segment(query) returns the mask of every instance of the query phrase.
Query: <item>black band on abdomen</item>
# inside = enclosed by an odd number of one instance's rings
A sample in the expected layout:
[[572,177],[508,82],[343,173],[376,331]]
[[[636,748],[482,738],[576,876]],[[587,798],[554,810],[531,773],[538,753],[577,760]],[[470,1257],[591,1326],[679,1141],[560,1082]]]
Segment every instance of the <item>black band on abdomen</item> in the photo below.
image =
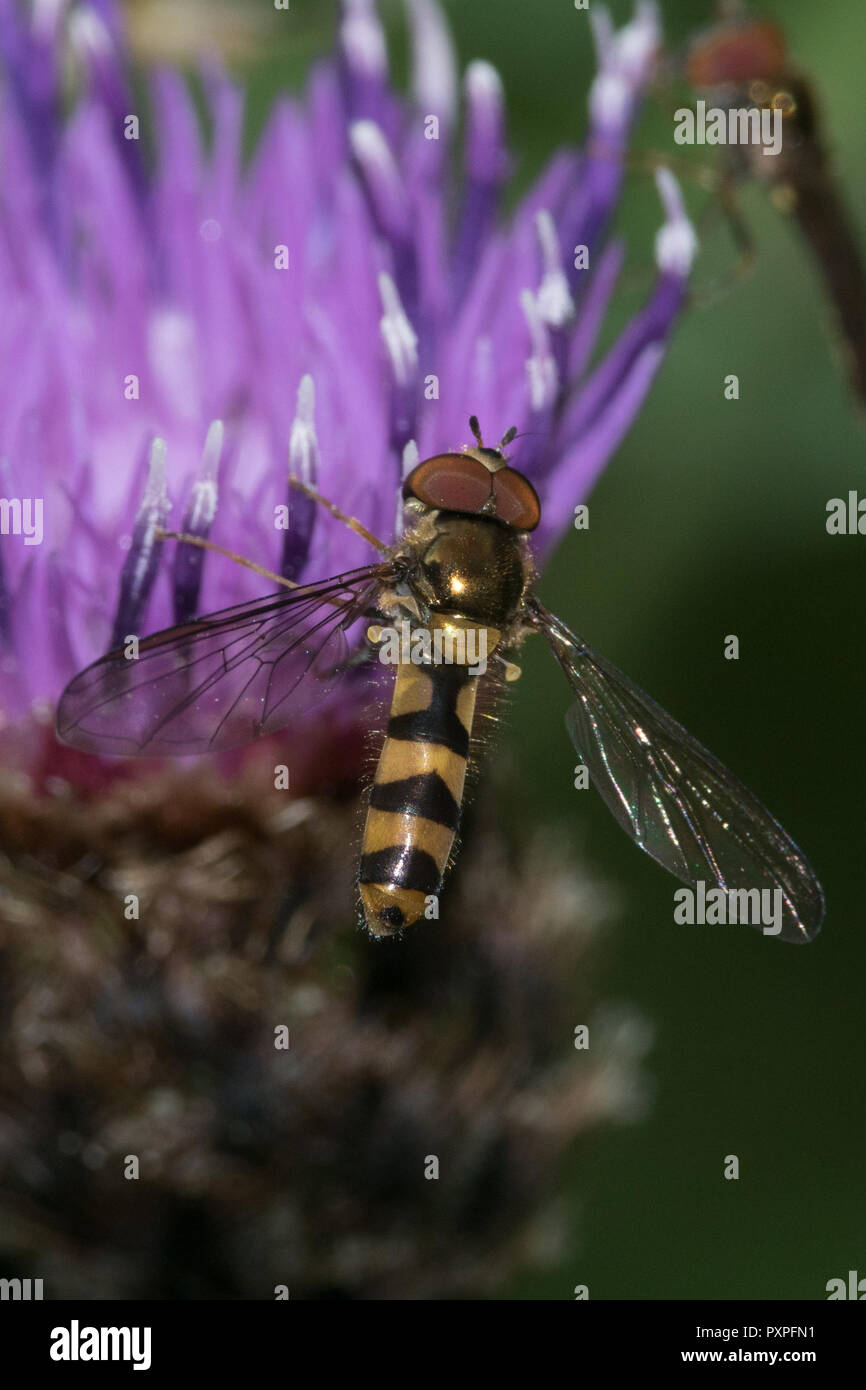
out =
[[428,772],[390,781],[374,784],[370,799],[371,808],[383,811],[414,815],[443,825],[453,830],[457,827],[459,816],[459,806],[441,776],[436,772]]
[[388,737],[402,741],[425,742],[445,747],[464,758],[469,758],[469,735],[457,713],[457,702],[461,691],[471,678],[465,667],[435,665],[428,668],[431,688],[429,704],[424,708],[391,716],[387,728]]
[[360,859],[359,882],[363,884],[375,884],[392,885],[405,889],[432,894],[437,892],[441,883],[441,871],[434,858],[428,853],[415,847],[406,847],[398,845],[364,854]]

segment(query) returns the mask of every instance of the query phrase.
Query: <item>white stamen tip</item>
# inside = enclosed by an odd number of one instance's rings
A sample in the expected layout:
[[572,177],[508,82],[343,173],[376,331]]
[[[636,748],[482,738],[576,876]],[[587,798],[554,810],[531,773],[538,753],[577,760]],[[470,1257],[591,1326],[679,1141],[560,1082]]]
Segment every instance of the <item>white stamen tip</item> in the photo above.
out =
[[374,7],[369,0],[345,0],[344,7],[345,16],[340,28],[340,42],[349,64],[364,76],[382,77],[387,71],[387,51],[384,35]]
[[148,352],[150,365],[169,407],[183,420],[198,421],[200,406],[200,374],[198,329],[191,315],[179,310],[161,309],[153,311],[148,326]]
[[599,67],[603,67],[608,61],[612,52],[614,36],[614,26],[610,12],[606,5],[594,4],[588,12],[588,16],[592,35],[595,46],[597,63]]
[[[402,480],[403,483],[419,462],[419,453],[417,442],[411,438],[404,447],[402,457]],[[402,489],[398,489],[395,522],[395,536],[399,537],[403,534],[405,527],[404,504]]]
[[32,7],[32,24],[33,32],[41,36],[55,37],[58,25],[63,18],[66,7],[66,0],[34,0]]
[[658,10],[653,0],[641,0],[631,22],[618,31],[614,30],[607,10],[596,8],[596,16],[592,23],[598,58],[599,71],[590,89],[589,108],[594,123],[608,127],[620,128],[627,124],[640,89],[650,77],[660,41],[660,26]]
[[532,351],[526,362],[526,367],[529,383],[531,409],[538,411],[553,403],[558,389],[558,374],[555,360],[551,352],[548,330],[541,313],[536,296],[529,288],[521,292],[520,301],[529,329]]
[[353,153],[363,164],[368,162],[385,165],[390,165],[392,161],[391,153],[381,128],[373,120],[359,120],[351,125],[349,133]]
[[304,374],[299,384],[297,396],[297,417],[306,424],[312,427],[315,402],[315,388],[313,379],[310,374]]
[[222,420],[215,420],[209,425],[203,450],[199,476],[192,486],[188,518],[189,527],[196,534],[200,534],[210,526],[217,510],[218,498],[217,474],[222,453],[224,438],[224,426]]
[[171,508],[166,489],[166,441],[157,436],[151,443],[148,473],[141,505],[137,516],[136,527],[143,523],[144,527],[139,552],[136,559],[132,582],[133,592],[140,592],[146,576],[155,541],[155,528],[163,524]]
[[621,127],[627,122],[631,100],[631,89],[623,77],[618,73],[602,72],[592,82],[589,95],[589,109],[593,123],[602,127]]
[[687,216],[678,182],[669,169],[661,168],[656,171],[656,183],[667,219],[656,235],[655,258],[660,271],[684,278],[689,274],[698,249],[698,240],[692,224]]
[[361,120],[352,124],[349,131],[350,145],[377,202],[382,201],[383,209],[393,211],[394,205],[403,208],[403,195],[400,174],[389,144],[380,126],[371,120]]
[[202,456],[201,474],[204,478],[215,478],[216,476],[222,452],[224,440],[224,423],[219,419],[212,421],[208,429]]
[[419,463],[419,451],[417,443],[414,439],[410,439],[404,447],[402,458],[402,478],[404,481]]
[[453,44],[448,26],[439,4],[434,0],[405,0],[413,35],[413,84],[415,99],[420,110],[425,113],[432,113],[449,122],[453,119],[457,102],[456,64]]
[[561,259],[556,227],[549,211],[544,209],[535,216],[544,269],[537,296],[537,304],[542,317],[550,326],[561,327],[573,317],[575,311]]
[[623,71],[635,83],[643,82],[649,74],[661,37],[658,7],[650,0],[638,5],[634,19],[618,33],[616,42],[618,62]]
[[379,218],[383,224],[389,237],[401,239],[408,235],[408,201],[403,184],[402,176],[386,137],[379,125],[370,120],[360,120],[350,127],[350,144]]
[[96,55],[104,55],[112,52],[113,46],[110,33],[100,16],[91,8],[83,7],[73,9],[68,20],[68,32],[71,45],[81,53],[91,52]]
[[143,507],[159,507],[163,505],[168,506],[168,501],[166,487],[166,470],[167,448],[165,440],[156,436],[152,441],[149,459],[148,474],[144,492]]
[[394,280],[385,272],[380,272],[378,280],[384,313],[379,323],[385,345],[391,360],[397,383],[401,386],[407,385],[414,374],[418,361],[418,341],[417,336],[404,310]]
[[504,90],[502,81],[496,67],[484,60],[476,60],[468,65],[465,76],[466,91],[470,101],[501,106],[504,102]]
[[314,485],[318,461],[318,443],[314,423],[315,390],[312,375],[304,374],[298,386],[296,414],[291,427],[289,446],[289,472],[309,486]]

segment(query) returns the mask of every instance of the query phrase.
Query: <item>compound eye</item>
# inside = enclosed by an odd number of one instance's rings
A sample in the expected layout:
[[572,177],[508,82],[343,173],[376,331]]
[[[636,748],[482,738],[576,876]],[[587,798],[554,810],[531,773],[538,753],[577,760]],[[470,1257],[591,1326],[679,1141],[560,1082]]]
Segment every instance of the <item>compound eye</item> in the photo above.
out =
[[491,494],[491,474],[483,464],[463,454],[454,453],[434,456],[420,463],[403,483],[403,497],[414,497],[429,507],[469,514],[481,513]]
[[695,41],[687,61],[687,79],[692,86],[700,89],[728,85],[744,86],[757,79],[770,80],[782,71],[786,62],[786,50],[784,37],[780,29],[770,21],[753,21],[747,23],[719,26]]
[[539,499],[532,484],[519,472],[510,468],[506,468],[493,475],[493,489],[496,505],[495,516],[502,522],[522,531],[530,531],[536,528],[540,520],[541,511]]

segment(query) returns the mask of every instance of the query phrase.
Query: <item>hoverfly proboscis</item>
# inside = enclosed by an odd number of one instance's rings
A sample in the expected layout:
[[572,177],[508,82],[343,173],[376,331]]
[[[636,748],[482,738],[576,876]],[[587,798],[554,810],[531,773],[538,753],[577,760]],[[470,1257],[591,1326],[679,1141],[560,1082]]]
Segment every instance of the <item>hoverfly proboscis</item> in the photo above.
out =
[[[438,660],[428,647],[420,659],[396,660],[390,716],[370,793],[358,877],[363,919],[373,936],[387,936],[420,919],[431,896],[439,893],[452,854],[463,798],[479,684],[520,674],[506,658],[531,632],[544,634],[576,697],[566,719],[569,734],[607,806],[634,842],[685,884],[709,882],[721,889],[781,891],[781,939],[805,943],[818,933],[823,915],[823,893],[807,861],[781,826],[749,791],[670,716],[545,608],[532,591],[535,574],[528,538],[541,518],[540,502],[530,482],[508,463],[504,450],[516,434],[510,429],[497,448],[485,447],[475,417],[470,419],[477,446],[431,457],[416,466],[403,483],[405,534],[389,547],[309,489],[304,489],[363,535],[385,555],[380,562],[316,583],[288,588],[141,639],[135,662],[115,649],[73,678],[60,699],[56,719],[58,737],[85,752],[132,755],[179,755],[228,749],[283,729],[329,693],[351,664],[348,639],[366,619],[369,650],[381,639],[383,621],[404,619],[423,634],[476,639],[450,643],[451,659]],[[481,640],[492,663],[472,663]]]

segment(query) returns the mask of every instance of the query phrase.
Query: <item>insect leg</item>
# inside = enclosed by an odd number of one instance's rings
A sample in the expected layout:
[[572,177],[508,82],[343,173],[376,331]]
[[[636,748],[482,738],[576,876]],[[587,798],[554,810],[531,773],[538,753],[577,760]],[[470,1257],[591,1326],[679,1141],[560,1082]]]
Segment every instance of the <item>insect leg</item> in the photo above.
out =
[[518,665],[502,657],[497,657],[504,669],[503,673],[505,679],[508,683],[512,683],[520,678],[523,669]]
[[[699,241],[703,241],[710,221],[721,214],[727,224],[737,255],[737,261],[725,274],[690,292],[689,301],[692,306],[702,309],[711,306],[753,273],[757,257],[754,239],[750,228],[740,208],[735,179],[717,167],[708,164],[698,165],[685,157],[649,151],[623,155],[620,160],[625,169],[643,174],[656,173],[662,168],[670,169],[681,180],[688,179],[709,195],[695,217]],[[638,283],[639,270],[633,269],[622,277],[620,283],[625,289]]]
[[213,551],[229,559],[282,586],[292,589],[300,587],[297,583],[293,582],[250,560],[203,538],[188,533],[167,531],[161,527],[155,527],[155,537],[162,541],[172,539],[183,543],[195,545],[200,548]]
[[737,262],[723,278],[710,283],[691,295],[691,302],[702,309],[716,301],[735,285],[748,278],[754,270],[757,256],[754,240],[749,226],[741,212],[733,179],[719,179],[715,198],[706,204],[700,215],[698,226],[710,216],[720,212],[727,222],[738,256]]
[[[172,539],[182,543],[195,545],[200,548],[213,551],[281,586],[292,590],[304,587],[234,552],[228,550],[208,540],[187,533],[167,531],[158,526],[155,530],[156,539],[163,541]],[[324,597],[323,601],[335,608],[352,608],[352,601],[335,597]]]
[[383,554],[389,554],[389,547],[375,536],[358,520],[345,514],[334,504],[325,498],[312,487],[294,476],[289,476],[290,485],[318,504],[322,506],[333,516],[342,522],[368,542],[374,548]]

